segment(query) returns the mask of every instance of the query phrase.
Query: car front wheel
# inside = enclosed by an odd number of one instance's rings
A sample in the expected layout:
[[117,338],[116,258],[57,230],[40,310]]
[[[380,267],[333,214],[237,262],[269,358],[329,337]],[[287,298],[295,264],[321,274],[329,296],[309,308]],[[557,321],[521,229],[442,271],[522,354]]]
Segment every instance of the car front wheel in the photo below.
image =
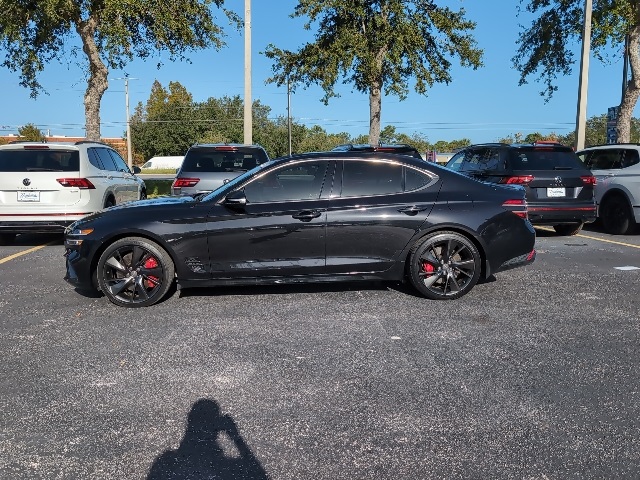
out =
[[112,303],[125,307],[143,307],[152,305],[163,299],[171,286],[174,279],[175,268],[171,258],[167,252],[155,242],[142,238],[128,237],[116,241],[105,250],[100,257],[97,267],[97,279],[99,288]]
[[477,248],[469,239],[455,232],[444,231],[430,234],[413,246],[410,253],[410,278],[413,285],[421,294],[430,299],[456,299],[468,293],[478,281],[481,271],[481,259]]

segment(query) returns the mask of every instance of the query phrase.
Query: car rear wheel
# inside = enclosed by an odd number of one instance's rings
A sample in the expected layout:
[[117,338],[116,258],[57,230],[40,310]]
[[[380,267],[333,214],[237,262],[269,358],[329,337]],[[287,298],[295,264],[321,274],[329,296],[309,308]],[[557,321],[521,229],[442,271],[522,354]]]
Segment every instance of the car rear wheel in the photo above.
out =
[[106,201],[105,202],[104,207],[105,209],[108,208],[115,206],[115,199],[114,201],[113,197],[108,197]]
[[580,223],[576,224],[574,223],[572,224],[564,224],[554,225],[553,227],[555,231],[558,235],[565,236],[572,236],[578,234],[582,229],[585,223]]
[[148,199],[147,198],[146,190],[141,190],[139,199],[142,200]]
[[164,249],[154,242],[143,238],[127,237],[116,241],[105,250],[98,261],[97,270],[97,276],[98,286],[111,302],[117,305],[125,307],[143,307],[152,305],[160,301],[167,293],[174,279],[175,268],[170,256]]
[[615,235],[624,235],[629,233],[635,228],[635,222],[629,205],[625,198],[619,195],[615,195],[606,198],[602,203],[600,207],[600,220],[603,228],[607,233]]
[[444,231],[430,234],[413,246],[410,253],[410,278],[413,285],[421,294],[430,299],[456,299],[468,293],[478,281],[481,271],[481,259],[477,248],[469,239],[455,232]]

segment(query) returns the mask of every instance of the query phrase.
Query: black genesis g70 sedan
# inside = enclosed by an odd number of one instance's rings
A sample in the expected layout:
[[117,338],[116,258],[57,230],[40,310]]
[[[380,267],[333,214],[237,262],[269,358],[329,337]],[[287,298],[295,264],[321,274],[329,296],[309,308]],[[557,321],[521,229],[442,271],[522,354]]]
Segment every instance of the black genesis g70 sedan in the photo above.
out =
[[153,305],[164,298],[175,280],[178,287],[368,280],[409,281],[421,295],[430,299],[455,299],[467,294],[477,282],[503,270],[530,264],[535,260],[535,231],[528,220],[524,189],[519,186],[487,184],[417,158],[384,152],[347,152],[304,153],[269,161],[237,177],[208,194],[151,199],[122,204],[88,216],[69,226],[65,232],[66,280],[79,290],[101,290],[112,303],[129,308]]

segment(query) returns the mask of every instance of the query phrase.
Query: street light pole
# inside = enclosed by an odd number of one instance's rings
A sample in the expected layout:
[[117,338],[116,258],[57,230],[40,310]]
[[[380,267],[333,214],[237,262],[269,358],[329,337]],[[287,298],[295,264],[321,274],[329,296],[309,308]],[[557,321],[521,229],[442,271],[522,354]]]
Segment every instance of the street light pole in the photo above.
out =
[[592,0],[585,0],[583,34],[579,80],[578,101],[576,120],[576,136],[575,147],[576,151],[583,149],[585,145],[586,127],[586,111],[588,83],[588,75],[590,51],[591,24],[592,8]]
[[244,144],[252,144],[252,120],[251,75],[251,0],[245,0],[244,43],[245,62],[244,69]]
[[127,162],[130,169],[132,169],[133,164],[132,157],[132,153],[131,130],[130,125],[129,102],[129,80],[135,80],[138,78],[131,78],[127,75],[124,77],[115,78],[114,80],[125,80],[125,96],[126,118],[126,124],[127,158]]

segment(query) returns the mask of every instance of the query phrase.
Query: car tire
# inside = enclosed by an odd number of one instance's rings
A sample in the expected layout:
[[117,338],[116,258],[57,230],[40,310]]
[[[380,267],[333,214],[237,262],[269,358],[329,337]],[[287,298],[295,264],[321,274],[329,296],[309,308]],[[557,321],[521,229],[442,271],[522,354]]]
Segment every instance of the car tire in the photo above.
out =
[[119,306],[136,308],[150,306],[162,300],[169,290],[174,280],[175,268],[170,255],[156,243],[147,239],[138,237],[127,237],[116,241],[107,247],[100,257],[97,266],[97,280],[99,288],[111,302]]
[[140,200],[144,200],[148,198],[147,197],[146,190],[141,190],[139,198]]
[[417,242],[411,249],[409,256],[409,274],[412,285],[425,297],[436,300],[451,300],[459,298],[469,292],[478,281],[481,271],[481,258],[478,250],[471,240],[461,234],[450,231],[444,231],[431,233]]
[[106,200],[104,206],[105,209],[108,208],[115,206],[115,202],[114,198],[110,196]]
[[554,225],[553,227],[555,231],[558,235],[565,236],[573,236],[578,234],[582,229],[585,223],[581,223],[575,224],[576,223],[568,224],[564,224]]
[[3,233],[1,234],[0,235],[0,245],[10,245],[14,242],[16,235],[15,233]]
[[599,214],[599,218],[604,231],[613,235],[624,235],[632,232],[636,225],[633,215],[628,202],[622,195],[614,195],[605,198],[600,207]]

